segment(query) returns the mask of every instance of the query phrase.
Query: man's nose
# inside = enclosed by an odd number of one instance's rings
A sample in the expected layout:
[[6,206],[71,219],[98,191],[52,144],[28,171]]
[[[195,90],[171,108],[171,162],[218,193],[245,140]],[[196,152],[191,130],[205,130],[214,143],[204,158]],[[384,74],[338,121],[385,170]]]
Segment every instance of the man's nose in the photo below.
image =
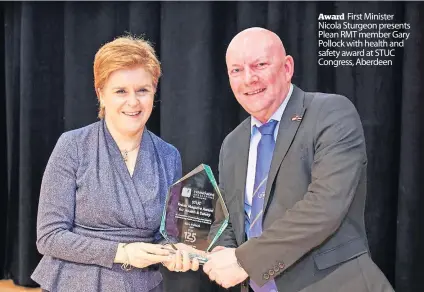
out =
[[249,68],[247,69],[245,69],[244,72],[245,72],[244,77],[245,84],[250,84],[254,83],[258,81],[258,76],[255,74],[256,73]]

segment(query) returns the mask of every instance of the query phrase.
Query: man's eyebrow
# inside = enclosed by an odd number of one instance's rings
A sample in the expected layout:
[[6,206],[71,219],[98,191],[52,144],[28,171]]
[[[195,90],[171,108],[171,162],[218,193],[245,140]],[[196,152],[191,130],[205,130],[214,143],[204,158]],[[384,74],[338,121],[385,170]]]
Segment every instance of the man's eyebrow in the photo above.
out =
[[265,57],[260,57],[256,59],[255,59],[253,63],[261,62],[266,61],[269,59]]

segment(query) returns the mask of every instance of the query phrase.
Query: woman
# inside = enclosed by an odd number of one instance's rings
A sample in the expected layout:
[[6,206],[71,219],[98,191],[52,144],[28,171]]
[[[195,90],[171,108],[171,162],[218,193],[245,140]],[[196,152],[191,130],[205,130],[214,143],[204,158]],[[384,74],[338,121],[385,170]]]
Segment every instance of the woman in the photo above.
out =
[[109,291],[162,291],[162,277],[158,270],[158,263],[162,262],[170,270],[198,270],[198,261],[189,262],[187,253],[173,255],[159,243],[163,240],[159,232],[160,221],[164,202],[168,187],[181,176],[181,160],[178,150],[146,129],[145,125],[152,111],[155,92],[161,72],[160,64],[149,42],[131,37],[121,37],[105,45],[97,52],[94,62],[94,84],[100,106],[99,113],[100,121],[79,129],[64,133],[59,139],[50,157],[42,180],[37,223],[37,248],[44,256],[32,276],[44,291],[56,292]]

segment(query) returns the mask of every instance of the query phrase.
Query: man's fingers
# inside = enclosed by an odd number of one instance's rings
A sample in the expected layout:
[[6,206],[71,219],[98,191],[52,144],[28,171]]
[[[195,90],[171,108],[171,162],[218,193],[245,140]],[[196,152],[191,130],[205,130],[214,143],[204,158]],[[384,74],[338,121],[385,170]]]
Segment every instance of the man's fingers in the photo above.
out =
[[212,272],[211,271],[208,275],[211,281],[215,281],[216,280],[216,276],[215,273]]
[[210,261],[206,262],[203,266],[203,270],[206,274],[210,276],[210,273],[212,266]]
[[225,249],[227,247],[221,246],[217,246],[212,250],[212,254],[213,252],[217,252]]

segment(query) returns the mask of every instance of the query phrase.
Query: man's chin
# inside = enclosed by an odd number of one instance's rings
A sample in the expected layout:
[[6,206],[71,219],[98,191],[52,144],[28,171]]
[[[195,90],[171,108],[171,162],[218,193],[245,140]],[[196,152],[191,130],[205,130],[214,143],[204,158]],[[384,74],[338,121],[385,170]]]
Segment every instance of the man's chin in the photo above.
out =
[[268,109],[269,107],[260,106],[262,107],[252,108],[248,109],[250,110],[246,110],[248,113],[258,119],[263,118],[261,117],[265,116],[268,111]]

